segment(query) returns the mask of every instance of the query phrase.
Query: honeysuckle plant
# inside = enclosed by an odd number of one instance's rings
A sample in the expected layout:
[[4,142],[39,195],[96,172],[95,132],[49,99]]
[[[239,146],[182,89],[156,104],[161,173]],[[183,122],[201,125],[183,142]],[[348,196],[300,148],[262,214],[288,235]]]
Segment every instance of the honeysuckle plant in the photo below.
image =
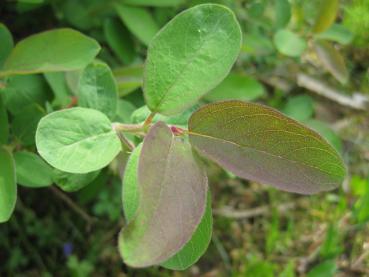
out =
[[[0,223],[8,220],[14,208],[17,182],[33,187],[44,187],[74,175],[76,187],[65,187],[70,191],[75,191],[120,155],[127,158],[123,177],[122,201],[126,223],[119,235],[118,248],[124,262],[131,267],[145,267],[157,265],[176,270],[186,269],[197,261],[208,247],[212,233],[211,195],[205,168],[201,159],[209,159],[239,177],[269,185],[285,191],[303,194],[311,194],[334,189],[342,183],[346,170],[339,153],[317,133],[294,120],[267,106],[235,100],[212,103],[194,109],[201,98],[215,87],[227,76],[236,60],[241,47],[242,35],[239,24],[231,9],[215,4],[203,4],[188,9],[177,15],[159,31],[149,43],[144,71],[143,89],[146,106],[135,114],[139,122],[131,124],[116,121],[117,101],[117,86],[110,68],[104,63],[94,59],[100,48],[94,40],[70,29],[60,29],[44,32],[30,37],[9,48],[9,53],[4,60],[0,75],[5,80],[13,80],[14,76],[33,73],[44,73],[47,80],[57,80],[59,72],[79,70],[78,79],[74,86],[79,106],[50,112],[39,121],[35,137],[38,155],[25,151],[12,154],[13,147],[2,146],[0,152]],[[1,144],[6,144],[8,135],[6,114],[1,103],[0,108]],[[39,54],[30,54],[29,49],[39,48]],[[181,124],[177,124],[175,118],[182,118]],[[31,178],[29,171],[36,172]]]

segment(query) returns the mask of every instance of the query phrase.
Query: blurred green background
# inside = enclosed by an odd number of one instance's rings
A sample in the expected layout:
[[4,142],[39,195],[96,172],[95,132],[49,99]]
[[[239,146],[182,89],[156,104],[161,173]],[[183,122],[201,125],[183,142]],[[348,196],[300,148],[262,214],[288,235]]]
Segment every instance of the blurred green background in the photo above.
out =
[[[242,51],[230,75],[213,91],[203,98],[202,103],[230,99],[238,99],[263,103],[278,109],[321,133],[341,154],[348,167],[348,176],[342,187],[334,191],[314,196],[302,196],[278,191],[270,187],[238,179],[214,165],[208,164],[210,184],[213,195],[214,225],[212,241],[208,250],[196,265],[183,272],[176,272],[157,267],[140,270],[128,268],[124,265],[117,250],[117,235],[124,223],[121,207],[121,185],[118,168],[114,164],[86,182],[87,186],[77,192],[66,193],[56,187],[35,190],[19,187],[18,199],[15,213],[9,222],[0,226],[0,276],[252,276],[259,277],[279,276],[283,277],[302,276],[369,276],[369,232],[367,223],[369,219],[369,122],[368,114],[369,80],[369,0],[338,1],[337,8],[323,6],[336,1],[306,0],[237,0],[233,1],[137,0],[25,0],[11,1],[3,0],[0,5],[0,21],[8,27],[16,41],[35,33],[54,28],[68,26],[96,39],[103,47],[98,57],[110,65],[118,82],[120,97],[119,120],[126,122],[141,121],[140,113],[134,111],[144,105],[141,88],[142,69],[148,44],[157,31],[180,11],[200,3],[219,3],[230,7],[235,13],[241,25],[244,35]],[[73,103],[73,97],[62,98],[60,102],[51,102],[51,92],[60,89],[50,86],[50,81],[41,75],[37,80],[30,79],[27,88],[13,87],[18,91],[37,91],[37,96],[44,107],[52,106],[65,107]],[[335,20],[325,31],[315,32],[318,17]],[[73,92],[75,74],[66,74],[66,91]],[[22,133],[21,142],[27,144],[27,137]]]

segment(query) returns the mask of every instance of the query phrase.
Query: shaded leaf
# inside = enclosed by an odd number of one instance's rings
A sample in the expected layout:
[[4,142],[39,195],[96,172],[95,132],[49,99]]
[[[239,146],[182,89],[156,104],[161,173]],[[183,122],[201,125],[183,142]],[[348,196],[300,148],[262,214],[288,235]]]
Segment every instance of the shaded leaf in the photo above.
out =
[[14,210],[16,202],[17,196],[16,175],[15,170],[15,166],[14,161],[12,155],[9,151],[4,148],[0,146],[0,206],[0,223],[8,221],[12,214]]
[[312,29],[314,33],[319,33],[324,31],[328,29],[334,22],[337,15],[338,10],[339,6],[339,0],[327,0],[319,2],[319,12],[314,24],[313,29]]
[[76,174],[65,172],[55,169],[54,172],[54,176],[53,180],[58,187],[67,192],[74,192],[79,190],[83,188],[88,185],[96,179],[100,172],[100,170],[91,172],[84,174]]
[[53,169],[46,163],[37,155],[33,153],[25,151],[21,151],[14,154],[14,158],[16,166],[17,183],[23,186],[34,188],[45,187],[50,186],[53,182]]
[[119,139],[115,132],[112,128],[111,123],[107,117],[99,111],[85,108],[74,108],[70,109],[57,111],[50,114],[41,119],[38,126],[36,134],[36,143],[38,151],[43,158],[50,164],[57,169],[71,173],[86,173],[100,169],[108,165],[121,150],[121,144]]
[[33,35],[17,43],[15,47],[11,52],[4,64],[3,72],[0,71],[0,75],[21,74],[75,70],[83,67],[92,61],[99,51],[100,47],[96,41],[88,37],[77,31],[71,29],[63,28],[44,32]]
[[6,110],[2,99],[2,95],[0,93],[0,146],[1,144],[5,144],[8,142],[9,134],[9,127],[7,111]]
[[274,43],[278,51],[283,54],[287,56],[295,57],[299,57],[305,50],[307,46],[305,41],[298,35],[290,31],[285,29],[280,29],[274,36]]
[[14,44],[12,35],[11,34],[7,27],[4,24],[0,23],[0,39],[1,43],[0,52],[0,68],[1,68],[5,60],[8,56],[10,53],[12,49]]
[[127,28],[117,19],[111,18],[107,18],[104,23],[104,34],[107,41],[109,45],[116,55],[122,62],[126,64],[130,64],[135,58],[135,54],[134,43]]
[[308,272],[307,277],[333,277],[337,271],[337,266],[335,261],[333,260],[328,260],[319,264],[314,267]]
[[275,22],[277,27],[279,28],[283,28],[287,25],[290,20],[291,16],[291,6],[288,0],[276,0],[275,4],[276,18]]
[[93,62],[85,68],[80,78],[77,91],[78,99],[78,104],[82,107],[95,109],[102,112],[107,115],[110,119],[114,119],[116,113],[118,96],[117,93],[117,86],[113,75],[109,67],[105,63],[99,62]]
[[283,107],[282,111],[288,116],[298,121],[304,121],[309,119],[313,116],[314,112],[314,105],[313,100],[310,96],[306,95],[299,95],[297,96],[289,97],[287,102],[285,106]]
[[22,109],[22,111],[15,115],[12,122],[12,132],[17,139],[25,146],[32,146],[35,142],[35,135],[38,123],[45,114],[45,112],[40,106],[33,104]]
[[13,76],[8,78],[6,88],[2,92],[5,105],[10,112],[14,115],[22,111],[21,110],[20,107],[25,107],[33,104],[37,104],[43,107],[48,98],[49,89],[45,81],[41,75],[25,75],[23,76]]
[[63,72],[49,72],[44,74],[44,76],[46,80],[51,88],[53,92],[55,97],[54,98],[53,104],[64,107],[66,106],[70,103],[72,94],[71,93],[68,87],[66,80],[65,73]]
[[117,13],[126,26],[140,41],[146,45],[150,43],[152,39],[159,30],[159,28],[157,24],[149,11],[143,8],[130,6],[121,4],[116,4],[115,7]]
[[[205,252],[210,242],[212,233],[212,222],[211,199],[211,195],[209,190],[205,213],[201,220],[201,221],[192,237],[180,251],[168,260],[162,263],[161,266],[174,270],[183,270],[194,264]],[[141,144],[135,148],[130,157],[127,163],[123,181],[122,198],[123,208],[127,221],[132,220],[136,212],[139,203],[137,174],[138,166],[138,162],[142,146]]]
[[143,82],[143,65],[135,65],[131,66],[115,69],[113,72],[117,82],[119,94],[120,97],[125,96],[128,94],[141,87]]
[[271,185],[283,190],[305,194],[310,194],[335,188],[342,182],[346,172],[343,162],[337,152],[323,139],[316,133],[295,121],[272,109],[262,105],[236,101],[229,101],[206,105],[193,114],[189,121],[189,132],[191,144],[204,156],[216,162],[233,173],[243,178]]
[[202,4],[189,9],[174,17],[155,37],[149,47],[145,66],[144,83],[145,99],[148,107],[153,111],[168,115],[179,113],[192,106],[205,94],[221,82],[229,72],[238,55],[241,45],[241,32],[240,27],[232,11],[224,6],[212,4]]
[[176,6],[184,2],[184,0],[123,0],[123,3],[138,6],[148,6],[161,7],[172,6]]
[[132,113],[136,110],[136,108],[131,102],[120,99],[118,99],[117,106],[116,121],[123,123],[131,123],[131,117]]
[[119,238],[119,250],[126,264],[136,267],[143,267],[161,263],[168,259],[181,249],[191,238],[201,220],[205,211],[207,188],[207,178],[204,170],[200,168],[193,155],[190,145],[179,138],[174,137],[169,128],[164,123],[160,122],[152,127],[144,140],[138,166],[139,204],[137,211],[133,219],[121,232]]
[[353,39],[354,38],[354,34],[348,29],[344,26],[340,24],[333,24],[330,28],[323,32],[319,33],[315,35],[315,38],[322,39],[324,39],[334,41],[339,43],[345,45],[349,44]]
[[265,91],[263,85],[255,79],[251,77],[244,74],[238,73],[230,73],[219,85],[205,96],[204,99],[210,101],[233,100],[242,100],[249,101],[254,100],[264,95]]
[[333,45],[326,41],[316,40],[314,43],[315,50],[317,54],[319,59],[322,63],[326,70],[328,70],[338,81],[342,83],[347,83],[349,75],[346,66],[343,56],[339,53]]

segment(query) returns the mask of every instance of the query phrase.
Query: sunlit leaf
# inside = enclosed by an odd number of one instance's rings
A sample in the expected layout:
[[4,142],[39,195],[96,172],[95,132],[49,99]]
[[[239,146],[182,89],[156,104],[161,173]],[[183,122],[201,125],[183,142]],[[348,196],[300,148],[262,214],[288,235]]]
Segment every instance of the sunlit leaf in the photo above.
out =
[[104,23],[104,33],[107,41],[109,45],[114,52],[117,56],[123,63],[128,64],[133,61],[135,57],[135,53],[133,41],[128,30],[118,19],[108,18]]
[[221,82],[229,72],[238,55],[241,45],[241,32],[240,27],[232,11],[223,6],[212,4],[205,4],[193,7],[181,13],[172,19],[155,37],[149,47],[145,66],[144,83],[145,100],[149,108],[153,111],[168,115],[179,113],[193,105],[205,94]]
[[309,119],[313,116],[314,112],[314,105],[313,100],[310,96],[306,95],[300,95],[296,96],[293,96],[288,98],[287,104],[283,107],[282,111],[288,116],[298,121],[302,122]]
[[323,139],[316,133],[295,121],[272,109],[262,105],[236,101],[229,101],[206,105],[193,114],[189,121],[189,132],[191,144],[204,156],[216,162],[233,173],[243,178],[271,185],[283,190],[305,194],[310,194],[335,188],[342,182],[346,172],[344,164],[337,152]]
[[117,86],[113,75],[109,67],[105,63],[99,62],[93,62],[85,68],[79,80],[79,83],[77,91],[78,99],[78,104],[82,107],[95,109],[100,111],[107,115],[111,119],[113,120],[116,114],[118,96],[117,93]]
[[[192,237],[180,251],[168,260],[162,263],[161,266],[174,270],[184,270],[196,262],[203,254],[206,250],[210,242],[212,233],[212,222],[211,199],[210,190],[208,194],[206,210],[204,215],[201,220],[201,221]],[[138,186],[137,175],[139,155],[140,155],[142,144],[141,144],[135,148],[130,157],[127,163],[123,181],[122,198],[123,208],[127,222],[133,219],[139,203],[138,192],[139,187]]]
[[255,79],[247,75],[239,73],[230,73],[218,86],[207,94],[203,99],[210,101],[233,100],[242,100],[249,101],[254,100],[264,95],[265,91],[263,85]]
[[322,32],[326,30],[332,25],[336,18],[339,6],[339,0],[326,0],[324,1],[320,1],[318,7],[319,5],[319,12],[314,24],[313,29],[313,33],[318,33]]
[[305,41],[298,35],[290,31],[285,29],[280,29],[274,36],[274,43],[278,51],[283,54],[287,56],[295,57],[299,57],[305,50],[307,46]]
[[150,43],[152,39],[159,30],[159,28],[157,24],[152,16],[149,11],[143,8],[120,4],[115,4],[116,11],[119,16],[126,26],[140,41],[146,45]]
[[88,37],[77,31],[71,29],[63,28],[44,32],[28,37],[17,43],[4,63],[3,71],[0,71],[0,75],[21,74],[75,70],[83,67],[92,61],[99,51],[100,47],[96,41]]
[[111,123],[107,117],[99,111],[85,108],[72,108],[51,113],[43,118],[39,123],[36,134],[36,143],[38,151],[45,160],[54,167],[60,170],[72,173],[86,173],[103,168],[111,162],[121,149],[121,143],[115,132],[112,128]]
[[124,260],[128,265],[136,267],[143,267],[161,263],[175,254],[190,240],[198,225],[205,211],[207,188],[207,178],[205,173],[194,158],[190,145],[179,138],[174,137],[169,128],[164,123],[160,122],[152,127],[144,140],[138,166],[139,204],[134,217],[122,231],[119,237],[119,249]]
[[327,260],[323,262],[322,262],[311,269],[306,276],[309,277],[334,277],[337,271],[337,265],[335,261],[336,260]]
[[33,153],[25,151],[21,151],[14,154],[14,158],[16,166],[17,183],[24,186],[34,188],[50,186],[53,182],[53,169],[37,155]]
[[53,180],[58,187],[67,192],[74,192],[79,190],[83,188],[88,185],[96,179],[100,172],[99,170],[83,174],[76,174],[64,172],[56,169],[54,171],[54,175]]
[[345,84],[348,80],[349,75],[346,66],[343,56],[341,55],[333,45],[326,41],[316,40],[314,43],[315,50],[319,58],[326,70],[328,70],[338,81]]
[[4,148],[0,146],[0,223],[8,221],[12,214],[15,207],[17,196],[16,175],[15,170],[15,166],[14,161],[12,155],[9,151]]
[[1,43],[0,50],[0,68],[1,68],[5,60],[8,56],[10,53],[12,49],[14,44],[12,36],[10,32],[6,26],[4,24],[0,23],[0,39]]

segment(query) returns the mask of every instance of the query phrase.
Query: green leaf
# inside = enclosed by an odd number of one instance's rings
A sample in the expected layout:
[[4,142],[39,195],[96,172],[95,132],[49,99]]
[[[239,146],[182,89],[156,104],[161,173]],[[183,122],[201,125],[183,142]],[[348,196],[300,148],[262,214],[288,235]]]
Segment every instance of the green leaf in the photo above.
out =
[[10,112],[14,115],[23,111],[19,107],[25,107],[33,104],[37,104],[43,107],[48,98],[49,89],[45,81],[41,75],[26,75],[24,76],[13,76],[8,78],[6,88],[2,92],[5,105]]
[[14,158],[16,166],[17,183],[23,186],[34,188],[45,187],[50,186],[53,182],[53,169],[46,163],[37,155],[33,153],[25,151],[21,151],[14,154]]
[[313,116],[314,112],[314,105],[313,100],[310,96],[306,95],[299,95],[297,96],[289,97],[287,102],[282,111],[288,116],[296,120],[301,122],[305,121],[309,119]]
[[118,99],[117,106],[116,119],[114,119],[118,122],[125,123],[131,123],[131,117],[132,113],[136,110],[136,108],[131,102],[120,99]]
[[308,272],[307,277],[334,277],[337,271],[337,266],[335,261],[333,260],[328,260],[319,264],[314,267]]
[[330,190],[341,184],[346,173],[345,167],[338,153],[323,139],[316,133],[282,114],[266,106],[238,101],[229,101],[206,105],[193,114],[189,121],[189,132],[191,144],[202,154],[238,176],[262,183],[272,185],[283,190],[305,194],[310,194],[322,191]]
[[159,7],[176,6],[183,3],[185,1],[183,0],[123,0],[123,3],[126,4],[138,6],[148,6]]
[[11,51],[14,45],[13,38],[10,32],[6,26],[4,24],[0,23],[0,39],[1,43],[0,52],[0,68],[2,67],[5,60],[7,58]]
[[305,50],[307,46],[305,40],[304,40],[298,35],[290,31],[285,29],[280,29],[274,36],[274,43],[278,51],[283,54],[287,56],[294,57],[299,57]]
[[77,31],[71,29],[63,28],[44,32],[33,35],[17,43],[15,47],[5,61],[3,71],[0,71],[0,75],[21,74],[27,74],[44,72],[67,71],[82,68],[92,61],[100,50],[100,47],[96,41],[88,37]]
[[99,174],[101,170],[91,172],[84,174],[74,174],[66,172],[65,172],[55,169],[54,171],[54,175],[53,180],[56,184],[59,187],[63,190],[67,192],[74,192],[79,190],[85,187],[95,180]]
[[4,148],[0,146],[0,169],[1,167],[0,176],[0,223],[8,221],[12,214],[15,207],[17,196],[16,175],[15,170],[15,166],[14,161],[12,155],[9,151]]
[[341,138],[333,131],[329,125],[324,122],[312,119],[309,120],[305,122],[305,124],[314,130],[327,140],[339,153],[341,153],[343,148]]
[[9,134],[9,127],[7,111],[6,110],[2,99],[2,95],[0,93],[0,146],[1,144],[5,144],[8,142]]
[[276,17],[275,22],[277,27],[279,28],[283,28],[289,23],[291,16],[291,6],[288,0],[276,0],[275,5]]
[[241,73],[230,73],[219,85],[204,97],[204,99],[210,101],[233,100],[238,100],[251,101],[256,99],[264,95],[265,91],[263,85],[255,79],[251,77]]
[[241,45],[241,32],[240,27],[232,11],[226,7],[214,4],[204,4],[189,9],[174,17],[155,37],[149,47],[145,66],[144,83],[144,90],[146,103],[151,110],[166,115],[171,115],[182,112],[194,104],[204,95],[220,83],[228,74],[239,53]]
[[50,73],[45,73],[44,76],[47,82],[51,88],[53,92],[55,97],[53,103],[54,104],[58,106],[64,107],[68,105],[71,101],[71,97],[72,95],[70,91],[66,82],[65,72],[48,72]]
[[117,86],[113,75],[109,67],[105,63],[99,62],[93,62],[85,68],[80,78],[77,92],[78,98],[78,102],[79,106],[89,108],[95,109],[100,111],[107,115],[110,119],[114,119],[116,113],[118,96],[117,93]]
[[117,19],[113,18],[107,18],[104,23],[104,34],[107,41],[109,45],[116,55],[123,63],[128,64],[132,63],[135,57],[134,43],[127,28]]
[[[212,222],[211,199],[211,195],[209,190],[205,213],[201,220],[201,221],[192,237],[180,251],[168,260],[162,263],[161,266],[174,270],[184,270],[195,263],[205,252],[210,242],[212,234]],[[123,209],[128,222],[133,219],[139,204],[137,173],[138,167],[138,162],[142,146],[140,143],[133,151],[127,163],[124,175],[123,184],[122,197]]]
[[318,33],[322,32],[326,30],[334,23],[339,7],[339,0],[327,0],[319,2],[319,11],[312,30],[314,33]]
[[121,4],[116,4],[115,7],[117,13],[123,22],[127,27],[140,41],[146,45],[150,43],[152,39],[159,30],[159,28],[157,24],[149,11],[143,8],[130,6]]
[[45,114],[45,112],[39,105],[33,104],[22,109],[21,112],[15,115],[12,124],[12,131],[15,137],[25,146],[32,146],[35,142],[35,135],[38,123]]
[[113,73],[116,79],[118,87],[119,92],[119,96],[123,97],[127,95],[137,89],[141,87],[143,82],[143,65],[134,65],[132,66],[126,67],[122,67],[114,70]]
[[339,231],[339,227],[333,224],[330,224],[326,233],[324,242],[323,243],[320,248],[319,255],[324,259],[328,259],[333,258],[337,256],[341,253],[342,253],[344,249],[342,243],[342,237]]
[[263,34],[257,33],[245,33],[243,42],[244,40],[242,47],[242,51],[251,55],[259,56],[268,55],[269,55],[274,52],[274,47],[271,39],[267,36]]
[[159,122],[152,127],[144,140],[139,160],[138,169],[139,199],[139,205],[134,217],[122,231],[119,237],[119,250],[126,264],[136,267],[143,267],[162,263],[179,251],[191,238],[205,213],[207,189],[207,176],[195,159],[189,144],[174,136],[169,128],[164,123]]
[[325,69],[329,71],[337,80],[343,84],[347,83],[349,76],[343,56],[339,53],[335,47],[328,42],[320,40],[316,40],[314,43],[315,50],[319,59],[322,63]]
[[108,165],[121,150],[121,144],[119,139],[115,132],[112,128],[111,123],[107,117],[99,111],[85,108],[73,108],[54,112],[41,119],[38,126],[36,134],[36,143],[38,151],[45,160],[54,167],[60,170],[71,173],[86,173],[98,170]]
[[340,24],[333,24],[330,28],[323,32],[315,35],[315,38],[322,39],[330,40],[341,44],[346,45],[352,42],[354,35],[351,31],[344,26]]

